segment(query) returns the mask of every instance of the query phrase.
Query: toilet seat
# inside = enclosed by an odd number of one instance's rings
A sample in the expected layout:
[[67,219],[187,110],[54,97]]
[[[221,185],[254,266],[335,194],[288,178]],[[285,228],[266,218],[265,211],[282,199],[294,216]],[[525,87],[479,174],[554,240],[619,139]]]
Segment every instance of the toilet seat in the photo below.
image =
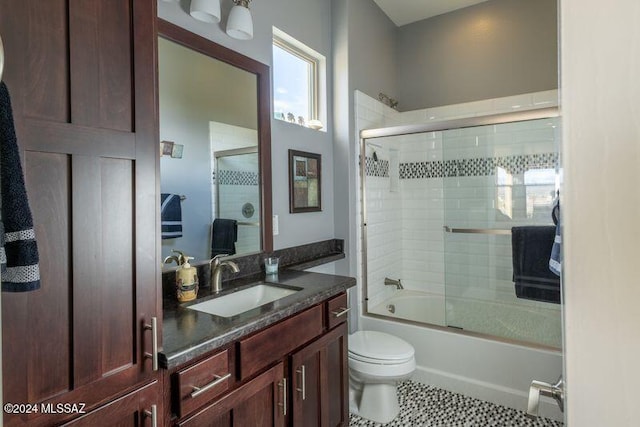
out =
[[401,339],[392,335],[376,331],[358,331],[349,336],[348,345],[348,356],[352,359],[367,363],[388,365],[397,364],[403,364],[413,359],[415,352],[413,346]]
[[413,356],[400,360],[398,359],[392,360],[375,358],[367,357],[350,352],[348,352],[348,358],[352,360],[356,360],[361,362],[373,364],[388,365],[397,365],[406,363],[413,359]]

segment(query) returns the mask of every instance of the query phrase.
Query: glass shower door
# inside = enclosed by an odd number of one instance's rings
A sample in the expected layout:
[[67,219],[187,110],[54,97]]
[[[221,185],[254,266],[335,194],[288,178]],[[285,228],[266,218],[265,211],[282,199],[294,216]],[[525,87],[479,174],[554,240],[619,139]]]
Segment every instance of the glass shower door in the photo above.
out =
[[260,190],[257,173],[259,160],[257,148],[229,150],[216,152],[216,162],[215,167],[216,175],[214,192],[216,218],[232,219],[237,221],[238,227],[238,232],[236,244],[236,253],[242,254],[259,252],[261,247],[260,224]]
[[553,347],[561,347],[560,304],[517,298],[513,278],[512,227],[534,225],[553,225],[551,213],[559,181],[558,151],[559,119],[537,120],[453,130],[443,132],[443,170],[445,310],[447,326],[473,332]]

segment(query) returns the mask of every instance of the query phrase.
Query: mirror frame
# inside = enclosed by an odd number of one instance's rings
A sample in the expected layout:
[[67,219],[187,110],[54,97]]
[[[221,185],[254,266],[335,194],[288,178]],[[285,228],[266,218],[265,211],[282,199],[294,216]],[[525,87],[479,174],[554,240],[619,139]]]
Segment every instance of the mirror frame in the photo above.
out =
[[261,246],[261,253],[273,253],[272,196],[271,143],[271,99],[270,88],[271,84],[270,67],[264,64],[189,31],[162,19],[157,19],[158,36],[235,67],[256,75],[257,79],[258,133],[259,173],[260,180]]

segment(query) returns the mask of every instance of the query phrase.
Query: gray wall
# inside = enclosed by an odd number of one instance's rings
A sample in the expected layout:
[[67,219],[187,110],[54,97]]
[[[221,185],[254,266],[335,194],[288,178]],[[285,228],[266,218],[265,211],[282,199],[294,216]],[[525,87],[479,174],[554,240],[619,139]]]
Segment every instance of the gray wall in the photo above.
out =
[[399,108],[403,111],[513,95],[557,88],[557,9],[556,0],[493,0],[404,26],[398,29],[397,49]]
[[[334,201],[332,194],[334,180],[333,157],[333,124],[331,119],[325,126],[326,132],[319,132],[281,121],[272,119],[272,143],[273,213],[279,215],[279,235],[274,237],[274,248],[278,249],[342,236],[334,232]],[[208,24],[192,19],[188,14],[190,0],[182,0],[178,3],[158,1],[158,16],[195,33],[270,66],[272,62],[272,26],[275,26],[299,40],[327,58],[327,70],[332,70],[331,2],[326,0],[310,0],[298,1],[282,0],[254,1],[250,5],[254,20],[254,39],[249,41],[239,41],[228,37],[224,31],[232,1],[223,1],[223,18],[220,24]],[[288,183],[288,148],[322,154],[322,212],[289,214]],[[333,91],[332,76],[328,73],[328,106],[333,104]]]
[[372,0],[348,0],[348,4],[350,69],[349,78],[355,88],[376,99],[381,92],[394,98],[398,96],[397,74],[400,68],[396,60],[396,47],[397,27]]
[[[356,218],[358,198],[357,173],[358,140],[355,133],[354,112],[354,91],[358,89],[375,98],[382,92],[392,97],[397,97],[396,81],[395,48],[396,27],[372,0],[332,0],[332,22],[334,65],[334,106],[333,110],[334,132],[334,152],[335,184],[333,190],[335,209],[334,219],[336,237],[345,238],[345,247],[346,259],[336,263],[336,273],[353,276],[357,275],[357,225]],[[358,312],[352,311],[349,319],[351,332],[357,329]],[[350,292],[350,305],[357,308],[357,292],[354,287]]]

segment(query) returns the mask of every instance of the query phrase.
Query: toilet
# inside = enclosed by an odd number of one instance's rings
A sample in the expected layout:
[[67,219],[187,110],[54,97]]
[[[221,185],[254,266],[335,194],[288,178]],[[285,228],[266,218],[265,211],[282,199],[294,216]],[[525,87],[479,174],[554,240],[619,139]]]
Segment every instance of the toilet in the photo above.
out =
[[410,378],[416,367],[415,351],[412,345],[401,339],[392,335],[376,331],[357,331],[349,336],[348,351],[350,412],[378,423],[387,423],[394,419],[400,411],[397,394],[397,382]]

